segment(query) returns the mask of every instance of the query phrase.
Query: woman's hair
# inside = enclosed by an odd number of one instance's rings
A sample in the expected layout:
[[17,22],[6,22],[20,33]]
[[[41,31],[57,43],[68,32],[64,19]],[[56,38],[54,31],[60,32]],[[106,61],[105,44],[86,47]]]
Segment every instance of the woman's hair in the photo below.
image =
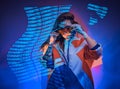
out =
[[[59,32],[57,31],[64,28],[59,27],[59,24],[64,21],[67,20],[71,20],[69,21],[73,24],[77,24],[79,23],[74,20],[74,15],[72,13],[68,12],[63,12],[65,13],[60,14],[57,18],[53,27],[52,32]],[[64,40],[66,40],[62,37],[61,33],[57,38],[55,42],[55,43],[59,43],[60,46],[63,50],[64,48]],[[49,43],[50,36],[43,44],[41,47],[44,47],[44,45]]]
[[58,31],[58,30],[62,28],[58,26],[60,25],[59,24],[64,21],[67,20],[71,20],[69,21],[73,24],[77,24],[79,23],[74,20],[74,15],[72,13],[68,12],[63,12],[65,13],[60,14],[57,18],[56,20],[53,28],[52,31]]

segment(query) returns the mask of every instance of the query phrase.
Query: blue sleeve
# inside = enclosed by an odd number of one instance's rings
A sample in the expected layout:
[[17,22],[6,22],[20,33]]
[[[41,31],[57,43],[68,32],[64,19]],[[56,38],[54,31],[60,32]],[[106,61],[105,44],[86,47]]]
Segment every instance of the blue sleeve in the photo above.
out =
[[44,56],[43,55],[43,60],[46,60],[47,62],[47,68],[49,68],[53,69],[54,67],[54,62],[52,56],[52,45],[49,45],[47,50]]
[[91,47],[91,50],[95,50],[100,47],[100,44],[97,43],[92,49]]

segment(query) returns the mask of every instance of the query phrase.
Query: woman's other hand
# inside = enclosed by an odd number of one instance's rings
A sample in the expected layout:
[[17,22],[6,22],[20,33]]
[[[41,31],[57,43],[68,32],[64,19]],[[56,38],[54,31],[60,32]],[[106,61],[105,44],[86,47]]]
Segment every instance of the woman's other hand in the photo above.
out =
[[49,44],[53,44],[54,43],[56,39],[59,34],[55,32],[52,32],[50,35],[50,39]]

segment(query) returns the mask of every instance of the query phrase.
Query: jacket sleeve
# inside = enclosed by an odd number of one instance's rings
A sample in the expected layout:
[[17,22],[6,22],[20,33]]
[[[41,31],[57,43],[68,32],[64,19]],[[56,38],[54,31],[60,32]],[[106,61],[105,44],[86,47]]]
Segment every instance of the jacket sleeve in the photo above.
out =
[[100,44],[98,42],[91,50],[89,47],[87,43],[83,37],[82,35],[77,33],[76,36],[76,37],[81,39],[76,40],[76,39],[72,41],[72,45],[73,44],[75,48],[81,48],[79,47],[83,48],[76,54],[80,57],[82,58],[80,59],[84,59],[82,60],[86,59],[90,60],[89,59],[97,60],[102,54],[102,48]]
[[85,51],[84,50],[84,55],[85,59],[90,59],[97,60],[102,54],[102,50],[101,45],[97,43],[91,50],[88,46],[89,45],[85,45],[84,49]]
[[60,55],[60,54],[56,48],[57,47],[53,47],[53,56],[54,64],[54,68],[60,67],[60,66],[64,65],[64,62]]
[[47,64],[47,68],[49,68],[53,69],[54,67],[54,61],[52,57],[52,45],[49,45],[47,50],[43,57],[43,61],[44,60],[48,61],[46,62]]

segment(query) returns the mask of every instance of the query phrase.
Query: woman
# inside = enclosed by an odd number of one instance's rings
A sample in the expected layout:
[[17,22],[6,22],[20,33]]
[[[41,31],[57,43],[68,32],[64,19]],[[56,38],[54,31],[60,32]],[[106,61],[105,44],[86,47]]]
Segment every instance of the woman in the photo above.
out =
[[46,60],[47,60],[47,64],[48,68],[51,68],[53,72],[49,79],[47,89],[94,89],[94,85],[92,76],[90,68],[92,65],[93,61],[98,59],[101,55],[101,46],[86,33],[78,23],[74,20],[74,16],[73,14],[69,12],[64,12],[66,13],[63,13],[57,18],[53,29],[50,36],[46,42],[41,46],[41,48],[43,52],[43,59]]

